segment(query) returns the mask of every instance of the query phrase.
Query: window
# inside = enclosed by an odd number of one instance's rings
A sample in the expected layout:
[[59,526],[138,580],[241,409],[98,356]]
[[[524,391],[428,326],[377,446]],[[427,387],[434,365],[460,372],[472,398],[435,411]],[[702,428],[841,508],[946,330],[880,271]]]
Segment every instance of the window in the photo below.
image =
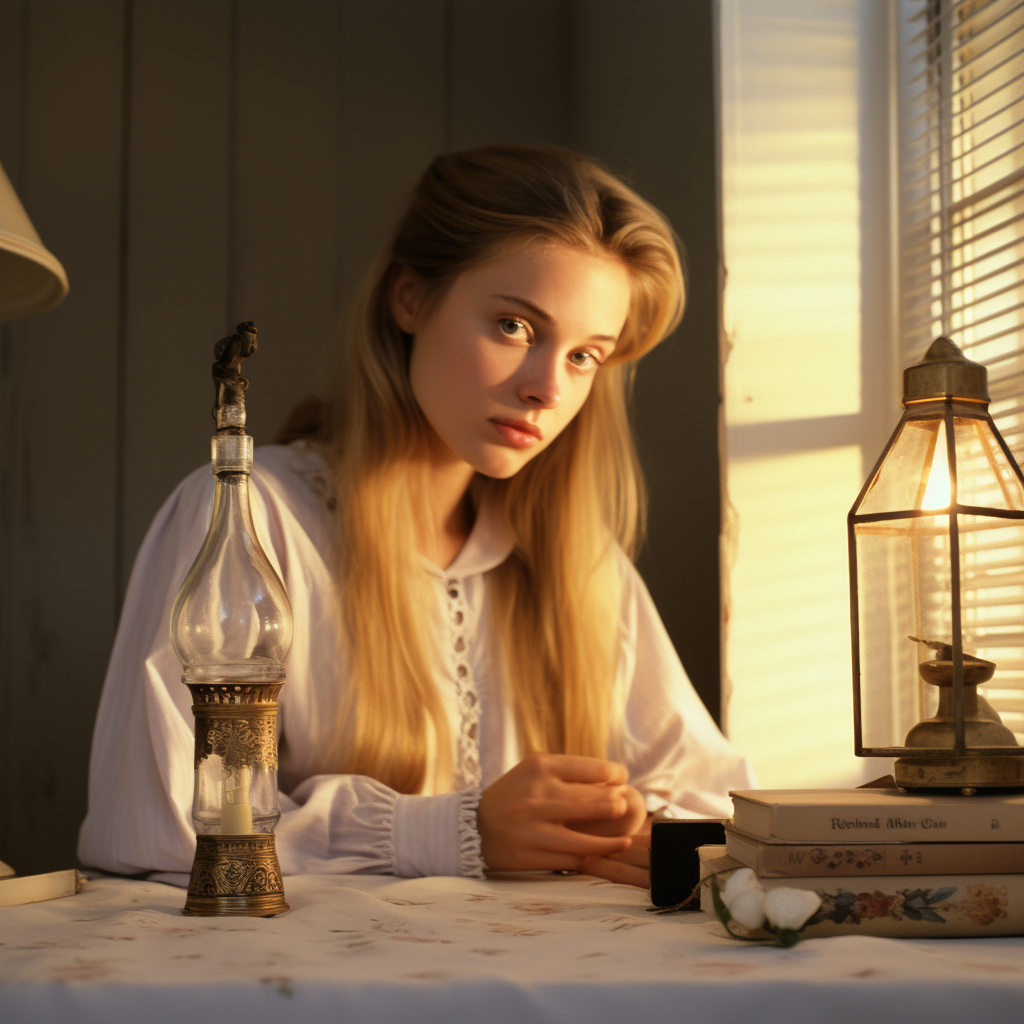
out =
[[[900,354],[903,366],[918,360],[935,336],[946,334],[972,359],[988,367],[992,416],[1019,463],[1024,457],[1024,3],[1016,0],[900,0]],[[965,534],[962,539],[971,582],[963,593],[965,649],[1000,665],[999,687],[985,687],[985,696],[1024,743],[1024,527],[1016,525],[993,532]],[[970,467],[963,472],[970,487]]]

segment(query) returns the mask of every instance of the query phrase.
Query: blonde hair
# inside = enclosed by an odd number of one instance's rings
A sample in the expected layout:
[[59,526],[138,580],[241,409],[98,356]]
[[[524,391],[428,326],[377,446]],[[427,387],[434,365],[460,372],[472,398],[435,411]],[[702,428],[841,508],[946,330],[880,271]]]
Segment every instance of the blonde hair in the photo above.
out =
[[397,267],[408,267],[426,283],[428,301],[439,299],[459,273],[523,241],[542,240],[620,258],[629,271],[632,293],[627,320],[613,355],[597,372],[591,393],[576,417],[555,441],[510,479],[483,482],[515,537],[513,554],[487,576],[494,626],[523,745],[527,750],[606,755],[619,621],[616,542],[632,557],[643,527],[645,495],[627,411],[635,361],[672,331],[681,317],[684,293],[682,268],[673,232],[658,211],[594,161],[564,148],[510,145],[485,147],[437,157],[423,175],[391,242],[371,270],[354,306],[330,433],[337,478],[339,538],[345,621],[352,649],[351,686],[339,722],[332,769],[371,776],[404,793],[423,788],[431,749],[442,781],[450,774],[451,738],[434,681],[429,582],[417,555],[415,496],[428,428],[409,387],[410,338],[399,329],[390,311],[389,286]]

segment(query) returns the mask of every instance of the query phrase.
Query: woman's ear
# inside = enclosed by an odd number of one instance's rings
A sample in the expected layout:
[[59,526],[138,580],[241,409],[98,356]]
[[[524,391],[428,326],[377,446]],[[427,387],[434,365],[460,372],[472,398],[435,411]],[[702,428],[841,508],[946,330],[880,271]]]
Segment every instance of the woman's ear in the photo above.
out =
[[407,334],[415,334],[417,316],[423,292],[423,280],[407,266],[400,265],[394,270],[389,289],[389,302],[392,314],[401,331]]

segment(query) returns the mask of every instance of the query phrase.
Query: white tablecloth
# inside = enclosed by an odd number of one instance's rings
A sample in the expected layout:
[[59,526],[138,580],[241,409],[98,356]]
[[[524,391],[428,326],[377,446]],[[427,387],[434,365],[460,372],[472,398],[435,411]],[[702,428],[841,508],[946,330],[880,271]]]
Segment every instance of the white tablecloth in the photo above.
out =
[[0,1022],[210,1023],[275,1021],[418,1024],[560,1022],[632,1024],[640,1020],[856,1024],[1024,1021],[1024,938],[892,940],[862,936],[807,940],[789,951],[727,939],[717,921],[701,913],[652,915],[644,891],[591,878],[542,875],[493,879],[308,876],[285,879],[291,913],[275,919],[182,917],[183,891],[163,884],[110,878],[94,880],[81,895],[22,907],[0,908]]

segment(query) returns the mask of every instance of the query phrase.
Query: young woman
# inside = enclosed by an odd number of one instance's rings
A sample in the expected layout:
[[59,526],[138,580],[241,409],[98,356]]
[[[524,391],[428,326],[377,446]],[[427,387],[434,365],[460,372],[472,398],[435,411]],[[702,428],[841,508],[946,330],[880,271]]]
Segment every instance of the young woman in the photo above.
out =
[[[550,147],[494,146],[438,157],[420,180],[407,212],[358,300],[330,413],[300,441],[258,449],[252,478],[256,532],[288,589],[296,624],[281,699],[279,857],[283,871],[482,875],[484,870],[575,869],[645,885],[650,816],[726,816],[728,788],[753,786],[747,764],[720,734],[690,685],[630,557],[642,532],[643,490],[626,410],[635,361],[674,329],[683,311],[683,276],[672,232],[658,212],[594,161]],[[84,863],[119,872],[188,872],[192,858],[192,713],[167,631],[171,604],[204,538],[214,486],[206,466],[182,482],[156,518],[135,565],[99,712],[90,776],[90,805],[78,848]]]

